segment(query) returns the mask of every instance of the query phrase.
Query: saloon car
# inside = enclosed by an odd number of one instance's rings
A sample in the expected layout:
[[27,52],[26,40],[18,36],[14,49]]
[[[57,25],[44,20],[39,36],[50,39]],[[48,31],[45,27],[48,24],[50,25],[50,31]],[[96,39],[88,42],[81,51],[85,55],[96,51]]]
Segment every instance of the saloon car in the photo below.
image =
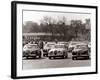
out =
[[49,49],[48,56],[49,59],[55,59],[53,58],[58,57],[67,58],[68,57],[68,53],[67,50],[66,45],[62,44],[55,44],[54,48],[50,50]]
[[30,58],[30,57],[37,58],[41,58],[41,51],[37,44],[26,44],[23,48],[23,57]]
[[72,59],[74,60],[80,58],[85,58],[89,59],[90,57],[89,49],[87,44],[77,44],[75,48],[73,49],[72,54]]
[[48,43],[44,45],[43,54],[43,56],[48,56],[48,51],[53,48],[54,48],[55,43]]

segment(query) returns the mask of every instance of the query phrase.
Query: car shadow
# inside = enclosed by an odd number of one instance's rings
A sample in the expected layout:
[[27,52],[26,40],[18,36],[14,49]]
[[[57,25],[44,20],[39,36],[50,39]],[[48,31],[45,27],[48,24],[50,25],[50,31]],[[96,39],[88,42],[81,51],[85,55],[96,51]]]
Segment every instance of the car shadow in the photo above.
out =
[[28,58],[24,58],[23,60],[41,60],[46,58],[33,58],[29,57],[31,58],[26,59]]
[[89,59],[85,58],[79,58],[75,60],[90,60],[90,57]]
[[70,59],[70,57],[66,58],[56,57],[53,59],[50,60],[61,60],[66,59]]

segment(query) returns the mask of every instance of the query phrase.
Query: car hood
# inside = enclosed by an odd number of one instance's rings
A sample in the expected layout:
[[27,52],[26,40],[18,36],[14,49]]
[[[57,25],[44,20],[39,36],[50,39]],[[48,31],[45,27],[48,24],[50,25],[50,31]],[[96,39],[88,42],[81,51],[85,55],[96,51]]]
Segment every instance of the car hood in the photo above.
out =
[[53,49],[52,49],[48,52],[55,51],[64,51],[66,49],[60,48],[55,49],[57,48]]
[[82,50],[84,49],[74,49],[73,52],[85,51],[88,49],[86,49]]
[[51,47],[44,47],[44,49],[51,49]]
[[69,45],[69,48],[75,47],[77,45]]
[[40,49],[25,49],[22,51],[35,51]]

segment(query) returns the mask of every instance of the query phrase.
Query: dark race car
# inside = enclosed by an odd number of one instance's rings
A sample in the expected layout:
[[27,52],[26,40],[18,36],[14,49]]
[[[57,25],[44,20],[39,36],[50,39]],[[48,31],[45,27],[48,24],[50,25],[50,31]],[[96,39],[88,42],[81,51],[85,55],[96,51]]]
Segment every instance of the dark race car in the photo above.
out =
[[89,59],[90,58],[90,54],[89,49],[87,44],[77,44],[73,51],[72,52],[72,59],[74,60],[80,58],[84,58]]

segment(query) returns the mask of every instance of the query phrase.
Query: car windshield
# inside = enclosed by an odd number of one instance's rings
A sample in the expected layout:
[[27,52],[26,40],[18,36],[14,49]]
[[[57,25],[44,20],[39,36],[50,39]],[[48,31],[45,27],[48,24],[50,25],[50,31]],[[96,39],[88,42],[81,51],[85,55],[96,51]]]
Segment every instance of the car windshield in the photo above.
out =
[[53,44],[47,44],[47,47],[53,47],[55,45]]
[[27,45],[27,48],[31,49],[32,48],[36,49],[39,48],[37,45]]
[[77,45],[76,48],[79,49],[87,49],[87,46],[85,45]]
[[65,45],[55,45],[55,48],[65,48]]

